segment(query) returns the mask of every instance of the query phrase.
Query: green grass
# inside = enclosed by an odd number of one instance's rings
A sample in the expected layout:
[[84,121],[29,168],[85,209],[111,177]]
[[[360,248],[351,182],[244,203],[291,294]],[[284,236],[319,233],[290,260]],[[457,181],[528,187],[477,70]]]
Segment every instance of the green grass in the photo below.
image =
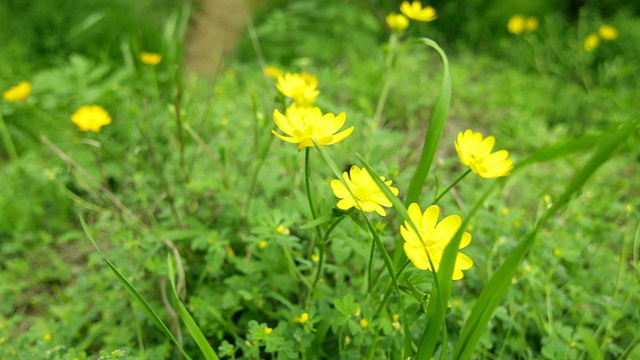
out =
[[[446,52],[452,81],[451,105],[437,104],[444,69],[439,53],[401,38],[392,62],[388,97],[378,126],[373,126],[385,77],[387,33],[377,14],[340,2],[307,2],[264,9],[256,29],[267,62],[289,71],[305,70],[318,76],[321,93],[316,103],[324,112],[345,113],[355,132],[343,142],[303,153],[271,135],[273,109],[284,110],[273,79],[265,78],[246,34],[236,55],[214,82],[175,72],[188,8],[172,9],[162,25],[146,22],[119,41],[120,49],[76,45],[61,49],[55,61],[20,63],[20,55],[46,46],[33,39],[1,46],[1,91],[26,78],[34,87],[26,103],[0,102],[0,111],[19,158],[11,160],[3,143],[0,154],[0,358],[102,359],[171,359],[183,352],[192,358],[346,358],[407,358],[420,348],[417,358],[437,358],[618,359],[638,357],[640,212],[638,164],[637,49],[640,19],[623,12],[606,20],[620,29],[620,37],[589,54],[581,47],[585,28],[596,29],[604,20],[592,11],[573,23],[555,16],[542,17],[539,32],[518,37],[504,32],[486,44],[441,42],[444,25],[437,25],[433,37]],[[462,280],[453,282],[404,264],[398,227],[406,220],[403,202],[418,201],[423,209],[464,172],[454,148],[456,135],[468,128],[496,137],[496,149],[507,149],[518,170],[502,180],[483,179],[471,173],[437,201],[444,215],[461,215],[474,239],[463,251],[475,261]],[[393,181],[401,193],[386,217],[338,210],[329,182],[351,165],[365,166]],[[96,103],[108,110],[113,122],[97,133],[78,132],[69,118],[79,106]],[[141,38],[154,44],[166,56],[158,67],[144,66],[137,59]],[[408,34],[431,37],[431,24],[412,24]],[[426,135],[432,151],[433,160],[420,156]],[[358,30],[338,43],[334,37],[352,27]],[[294,34],[280,27],[279,19],[294,22]],[[414,176],[419,163],[427,177]],[[91,20],[90,11],[76,17]],[[311,212],[307,189],[315,206]],[[294,41],[305,45],[289,48]]]

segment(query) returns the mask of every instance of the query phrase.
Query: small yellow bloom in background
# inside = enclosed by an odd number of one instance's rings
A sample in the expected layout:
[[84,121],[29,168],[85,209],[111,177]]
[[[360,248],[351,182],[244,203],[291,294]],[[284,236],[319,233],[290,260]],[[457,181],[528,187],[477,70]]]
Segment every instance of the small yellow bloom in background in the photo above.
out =
[[320,92],[317,89],[318,81],[316,77],[308,73],[286,73],[278,77],[276,85],[277,89],[285,96],[292,98],[295,104],[303,106],[306,106],[314,102]]
[[526,28],[527,24],[526,23],[527,21],[524,16],[517,14],[519,15],[512,15],[508,21],[507,28],[509,32],[513,34],[518,35],[524,32]]
[[404,1],[400,7],[401,12],[408,18],[413,20],[425,22],[429,22],[435,20],[437,17],[436,11],[433,7],[429,6],[423,8],[421,1],[414,1],[410,4],[408,1]]
[[269,327],[268,327],[264,328],[265,335],[266,333],[267,335],[271,333],[272,333],[273,329]]
[[393,314],[392,317],[393,321],[399,321],[400,315],[398,314]]
[[525,31],[528,32],[533,32],[536,30],[537,30],[539,23],[537,18],[535,17],[529,17],[526,19],[525,26]]
[[[417,269],[425,270],[432,270],[429,261],[429,256],[437,272],[439,268],[444,250],[459,229],[462,223],[461,217],[457,215],[448,216],[438,223],[440,208],[436,205],[429,206],[422,214],[420,207],[417,203],[412,203],[408,209],[408,213],[411,220],[419,231],[419,237],[407,221],[400,229],[401,235],[405,241],[404,246],[405,253]],[[473,266],[473,260],[466,255],[458,252],[454,268],[452,280],[458,280],[464,277],[462,270],[467,270]],[[459,248],[461,249],[467,246],[471,241],[471,234],[464,232],[461,239]]]
[[266,240],[261,240],[258,245],[260,249],[263,249],[267,247],[268,243]]
[[531,272],[532,270],[532,266],[528,264],[524,265],[524,270],[527,272]]
[[229,245],[227,245],[225,249],[227,253],[228,257],[233,258],[236,256],[234,251],[232,247]]
[[224,118],[220,120],[220,125],[223,126],[227,126],[229,124],[229,120],[226,118]]
[[102,127],[111,123],[111,118],[105,109],[97,105],[87,105],[79,108],[71,117],[72,122],[77,126],[79,131],[88,131],[99,132]]
[[290,233],[290,229],[282,225],[279,225],[276,230],[279,234],[285,235],[289,235]]
[[501,212],[502,212],[503,215],[508,215],[510,212],[509,208],[505,207],[506,208],[503,208]]
[[295,321],[293,322],[303,323],[307,322],[309,318],[309,314],[305,312],[299,316],[295,316],[293,320]]
[[264,68],[264,72],[268,77],[276,79],[282,76],[282,72],[279,68],[272,66],[267,66]]
[[361,318],[363,319],[360,319],[359,324],[361,327],[365,328],[369,326],[369,322],[365,318]]
[[32,88],[31,84],[27,81],[21,81],[16,85],[3,92],[3,96],[4,100],[11,102],[24,101],[27,99],[31,92]]
[[319,262],[320,258],[321,257],[317,254],[313,254],[312,256],[311,254],[311,260],[316,263]]
[[297,143],[299,151],[307,147],[314,147],[313,139],[321,145],[331,145],[342,141],[352,133],[354,127],[352,126],[343,131],[337,133],[342,127],[346,121],[346,117],[345,113],[341,113],[337,116],[331,113],[323,114],[320,109],[316,107],[310,108],[303,108],[296,106],[290,106],[286,112],[286,116],[281,113],[276,109],[273,115],[275,124],[282,132],[289,136],[284,136],[272,129],[272,133],[279,138],[284,141],[292,143]]
[[392,12],[393,13],[388,14],[386,18],[387,25],[394,31],[402,31],[406,29],[409,25],[409,19],[405,16],[401,14],[397,14]]
[[45,333],[43,337],[45,341],[50,341],[52,338],[51,334],[49,333]]
[[[383,206],[391,207],[392,203],[383,193],[365,168],[360,168],[356,166],[352,166],[349,173],[343,172],[343,178],[351,191],[351,193],[340,180],[336,179],[331,181],[331,186],[335,195],[340,199],[337,204],[337,207],[342,210],[347,210],[353,207],[357,209],[361,209],[366,212],[376,212],[382,216],[387,216]],[[380,178],[394,195],[398,194],[399,190],[391,186],[392,180],[385,181],[385,178],[381,176]]]
[[516,228],[520,228],[522,224],[521,225],[521,221],[516,220],[513,222],[513,226]]
[[494,178],[507,176],[513,168],[513,161],[508,158],[508,151],[502,150],[491,153],[495,144],[495,138],[489,135],[485,140],[480,132],[475,133],[471,130],[466,130],[464,133],[460,132],[455,143],[456,149],[462,163],[470,168],[476,174],[484,178]]
[[552,199],[550,195],[549,194],[545,194],[543,197],[544,201],[548,204],[551,204],[552,203]]
[[360,316],[362,311],[360,307],[358,307],[355,312],[354,315],[356,316]]
[[154,66],[159,64],[162,60],[162,56],[160,54],[156,53],[144,52],[145,51],[141,52],[140,57],[141,62],[145,64]]
[[614,40],[617,39],[619,34],[617,29],[614,27],[610,25],[602,25],[599,29],[598,33],[602,39],[610,41],[610,40]]
[[591,52],[595,50],[600,44],[600,37],[595,33],[591,33],[585,38],[584,45],[584,49],[589,52]]
[[556,257],[560,257],[562,254],[562,253],[561,249],[557,248],[554,248],[553,253]]

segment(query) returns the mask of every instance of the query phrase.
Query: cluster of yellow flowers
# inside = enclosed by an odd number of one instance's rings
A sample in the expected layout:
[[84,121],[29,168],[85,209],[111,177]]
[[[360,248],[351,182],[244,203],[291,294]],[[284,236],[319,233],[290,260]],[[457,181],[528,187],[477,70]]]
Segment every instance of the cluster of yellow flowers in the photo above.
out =
[[421,1],[414,1],[410,3],[408,1],[404,1],[400,7],[401,14],[391,13],[385,18],[388,25],[393,31],[397,31],[399,32],[405,30],[409,25],[409,19],[416,20],[414,21],[429,22],[435,20],[437,16],[436,10],[430,6],[423,7]]
[[[80,131],[88,131],[99,132],[102,127],[111,123],[111,117],[105,109],[98,105],[85,105],[76,110],[71,117],[71,121],[75,124]],[[32,90],[32,86],[30,82],[26,81],[21,81],[16,85],[3,92],[3,99],[10,102],[26,101]],[[161,55],[156,53],[142,52],[140,55],[140,61],[145,64],[154,66],[160,63],[162,59]]]
[[[284,135],[272,130],[273,134],[284,141],[298,144],[298,150],[315,146],[312,139],[322,145],[331,145],[342,141],[352,133],[354,126],[349,127],[345,130],[338,132],[344,125],[346,121],[345,112],[337,115],[330,113],[323,114],[319,107],[312,106],[320,92],[317,88],[318,81],[315,76],[305,72],[300,73],[292,73],[278,74],[276,86],[281,94],[289,98],[294,102],[286,108],[284,115],[277,108],[273,114],[274,122]],[[271,69],[271,73],[275,72]]]
[[[353,131],[353,126],[338,133],[346,122],[346,114],[323,114],[319,108],[311,106],[319,94],[317,77],[304,73],[295,74],[289,73],[283,74],[277,68],[265,68],[266,75],[278,78],[276,86],[280,92],[294,101],[286,110],[286,115],[274,110],[274,123],[285,135],[272,130],[273,134],[285,142],[298,143],[298,150],[315,146],[314,141],[324,146],[338,143],[347,138]],[[429,206],[423,214],[417,202],[409,205],[408,213],[418,232],[407,222],[400,228],[400,232],[405,241],[404,250],[407,256],[417,268],[437,271],[445,248],[461,226],[463,220],[457,215],[448,216],[438,223],[440,208],[436,205]],[[340,199],[336,206],[342,210],[357,209],[367,212],[375,212],[382,216],[386,216],[385,207],[391,207],[392,203],[378,186],[366,168],[352,166],[349,171],[343,173],[342,180],[336,178],[330,182],[334,195]],[[509,158],[506,150],[492,152],[496,139],[491,136],[484,138],[482,134],[467,130],[458,134],[455,146],[461,162],[478,175],[484,178],[496,178],[508,175],[513,168],[513,161]],[[463,270],[468,270],[474,263],[467,255],[459,253],[454,268],[453,280],[463,278]],[[392,186],[393,182],[381,176],[380,179],[393,195],[398,195],[399,190]],[[465,247],[471,242],[471,235],[465,231],[460,243],[460,249]],[[430,261],[435,268],[431,269]]]
[[526,17],[522,15],[516,14],[511,17],[508,21],[507,26],[507,30],[511,33],[517,35],[524,33],[530,33],[535,31],[538,27],[538,19],[532,16],[530,17]]
[[593,32],[593,33],[588,34],[584,41],[584,49],[589,52],[593,51],[600,45],[601,39],[608,41],[614,40],[618,38],[618,30],[614,27],[610,25],[602,25],[599,29],[597,33]]

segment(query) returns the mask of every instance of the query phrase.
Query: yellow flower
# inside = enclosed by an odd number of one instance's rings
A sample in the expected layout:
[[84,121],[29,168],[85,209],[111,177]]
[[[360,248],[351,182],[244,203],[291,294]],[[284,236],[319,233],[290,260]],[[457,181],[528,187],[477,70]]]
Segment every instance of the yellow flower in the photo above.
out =
[[394,31],[402,31],[406,29],[409,25],[409,19],[405,16],[401,14],[397,14],[392,12],[392,13],[388,14],[386,18],[386,21],[389,27]]
[[299,316],[295,316],[293,320],[295,321],[293,322],[303,323],[307,322],[309,318],[309,314],[305,312]]
[[45,341],[50,341],[52,338],[51,334],[49,333],[45,333],[43,337]]
[[234,251],[232,247],[229,245],[228,244],[225,248],[225,249],[227,253],[228,257],[233,258],[236,256]]
[[458,154],[462,163],[467,166],[475,173],[484,178],[494,178],[507,176],[513,167],[513,161],[508,158],[508,151],[502,150],[491,153],[495,143],[495,138],[489,135],[484,141],[482,133],[474,133],[471,129],[459,133],[455,145]]
[[162,59],[161,55],[157,53],[155,53],[143,52],[145,51],[141,52],[140,57],[141,62],[145,64],[154,66],[160,63]]
[[435,20],[437,17],[436,11],[433,7],[429,6],[423,8],[420,1],[414,1],[410,4],[408,1],[404,1],[400,7],[401,12],[407,17],[416,21],[429,22]]
[[75,123],[80,131],[87,131],[100,132],[101,127],[111,123],[111,119],[107,111],[98,105],[87,105],[79,108],[71,117],[72,122]]
[[264,68],[264,72],[268,77],[276,79],[280,77],[282,75],[282,71],[278,68],[273,66],[267,66]]
[[618,38],[618,30],[614,27],[610,25],[602,25],[599,29],[598,34],[599,32],[600,37],[605,40],[614,40]]
[[599,45],[600,44],[600,40],[599,36],[595,33],[590,33],[585,39],[584,43],[584,47],[586,51],[591,52],[595,50]]
[[513,15],[508,21],[507,28],[510,33],[517,35],[521,34],[525,29],[526,27],[526,19],[521,15]]
[[528,32],[532,32],[536,30],[537,30],[538,26],[539,23],[537,18],[535,17],[529,17],[526,19],[525,26],[525,30]]
[[311,256],[311,260],[316,263],[319,262],[320,258],[321,257],[317,254],[312,254]]
[[284,141],[292,143],[297,143],[299,151],[307,147],[314,147],[313,139],[321,145],[331,145],[342,141],[352,133],[354,127],[352,126],[343,131],[336,133],[344,124],[346,120],[345,112],[335,116],[334,114],[328,113],[323,115],[320,109],[316,107],[310,108],[299,107],[294,105],[287,108],[286,116],[281,113],[276,109],[274,112],[274,121],[277,127],[288,136],[284,136],[272,129],[272,133],[279,138]]
[[363,319],[360,319],[359,324],[361,327],[365,328],[369,326],[369,322],[365,318],[361,318]]
[[279,234],[285,235],[289,235],[290,233],[290,229],[282,225],[279,225],[276,230]]
[[[418,269],[427,270],[432,270],[429,261],[429,256],[433,264],[436,272],[438,271],[444,250],[455,234],[461,226],[462,220],[459,215],[453,215],[446,217],[438,223],[440,208],[436,205],[429,206],[423,214],[418,204],[412,203],[408,209],[409,216],[419,232],[419,237],[407,221],[400,229],[401,235],[405,239],[404,250],[406,255]],[[473,261],[466,255],[458,252],[454,268],[452,280],[458,280],[463,278],[463,274],[462,270],[467,270],[473,266]],[[460,249],[465,247],[471,242],[471,234],[464,232],[460,242]]]
[[[387,216],[383,206],[388,207],[392,206],[390,200],[386,197],[365,168],[360,169],[356,166],[352,166],[349,174],[343,172],[343,177],[355,199],[352,196],[347,188],[340,180],[336,179],[331,181],[331,186],[335,195],[342,200],[337,203],[337,207],[342,210],[347,210],[353,207],[357,209],[361,209],[366,212],[376,211],[380,216]],[[399,189],[391,187],[392,181],[385,181],[385,178],[381,176],[380,178],[394,195],[398,195]]]
[[302,73],[287,73],[278,77],[276,86],[280,92],[285,96],[292,98],[296,105],[306,106],[313,103],[320,92],[317,89],[318,81],[316,77],[310,74],[304,72]]
[[32,89],[31,84],[27,81],[23,81],[3,92],[3,98],[7,101],[12,102],[23,101],[27,99],[30,94]]
[[260,249],[264,249],[265,248],[268,246],[268,242],[265,240],[261,240],[258,245]]
[[553,253],[556,257],[560,257],[562,254],[562,250],[558,248],[554,248]]
[[264,328],[264,331],[267,336],[269,334],[272,333],[273,329],[269,327],[265,327],[267,328]]

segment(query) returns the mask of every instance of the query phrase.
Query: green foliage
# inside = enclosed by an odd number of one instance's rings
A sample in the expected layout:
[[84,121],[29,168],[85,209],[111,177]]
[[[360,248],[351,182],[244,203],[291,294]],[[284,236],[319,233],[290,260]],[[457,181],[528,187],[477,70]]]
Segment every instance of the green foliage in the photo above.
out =
[[[28,79],[34,88],[26,102],[0,102],[5,137],[15,144],[17,159],[0,146],[0,358],[97,359],[168,359],[183,356],[230,359],[411,358],[632,358],[638,354],[639,255],[637,91],[640,19],[630,13],[584,8],[574,20],[555,15],[551,1],[515,10],[501,1],[491,9],[483,1],[434,3],[440,14],[436,23],[416,24],[387,44],[384,15],[398,4],[337,1],[282,1],[256,18],[256,32],[267,63],[312,73],[320,79],[318,104],[324,112],[345,113],[355,132],[341,143],[297,153],[295,145],[280,142],[271,134],[273,109],[284,111],[284,101],[257,62],[248,35],[240,41],[238,54],[214,83],[177,72],[189,8],[149,2],[91,1],[70,12],[71,2],[48,3],[11,1],[0,4],[0,34],[19,34],[0,46],[0,91]],[[435,201],[446,215],[460,214],[465,222],[447,250],[438,274],[416,269],[403,255],[399,226],[409,219],[405,204],[417,200],[423,208]],[[337,208],[330,184],[354,163],[388,179],[401,190],[399,198],[386,191],[393,205],[386,217]],[[466,174],[454,151],[455,136],[468,128],[495,136],[498,149],[507,149],[516,162],[512,174],[499,181]],[[96,133],[77,132],[69,117],[79,106],[98,103],[110,113],[113,122]],[[462,231],[472,233],[472,243],[462,251],[475,261],[461,281],[450,281]],[[540,17],[537,31],[517,36],[506,33],[506,19],[516,12]],[[583,38],[604,23],[615,25],[621,35],[590,52],[584,51]],[[164,60],[157,66],[144,65],[137,59],[142,49],[161,52]],[[407,40],[428,33],[437,52]],[[140,16],[151,8],[166,17]],[[19,21],[18,9],[29,21]]]

